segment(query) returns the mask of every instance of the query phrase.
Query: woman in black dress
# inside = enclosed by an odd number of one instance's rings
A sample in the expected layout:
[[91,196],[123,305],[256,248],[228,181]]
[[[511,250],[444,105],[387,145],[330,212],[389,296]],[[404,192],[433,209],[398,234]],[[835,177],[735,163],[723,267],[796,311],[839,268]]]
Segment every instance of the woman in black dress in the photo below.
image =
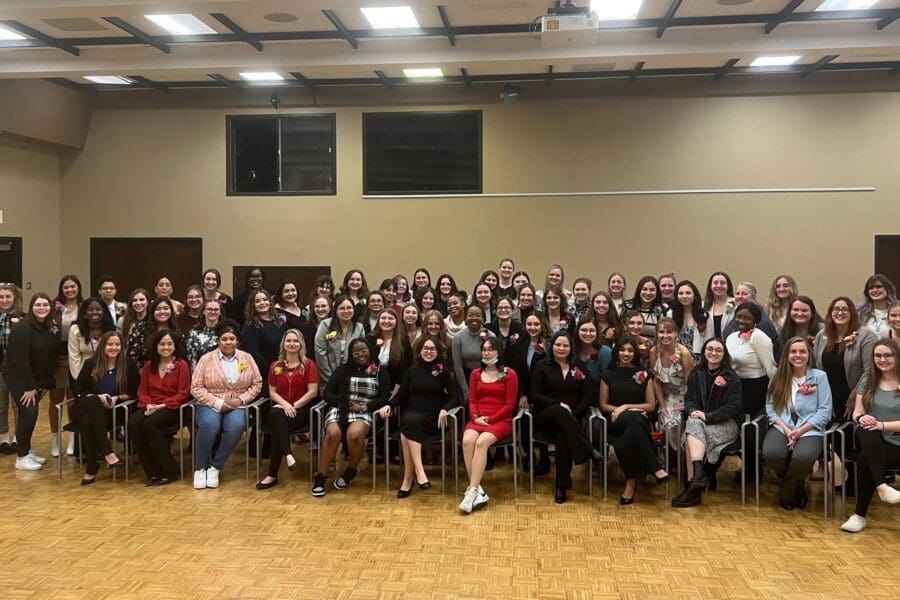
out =
[[534,406],[536,423],[556,440],[556,486],[555,501],[560,504],[566,501],[567,489],[571,487],[571,471],[573,463],[580,464],[592,458],[596,460],[602,459],[602,454],[593,449],[581,425],[591,400],[591,386],[587,374],[575,365],[575,355],[572,342],[565,331],[561,331],[552,336],[550,354],[543,360],[536,363],[532,370],[531,399]]
[[[251,294],[248,300],[245,316],[245,324],[241,333],[241,349],[249,353],[253,358],[260,373],[268,374],[270,366],[278,357],[282,338],[286,328],[276,320],[275,306],[269,293],[264,290],[257,290]],[[268,380],[264,378],[261,397],[268,397]]]
[[600,388],[600,409],[609,421],[609,435],[620,467],[626,478],[626,487],[618,503],[625,505],[634,503],[637,481],[647,475],[653,474],[659,484],[668,478],[668,473],[661,467],[651,435],[651,422],[650,415],[655,409],[655,398],[653,388],[650,384],[650,375],[640,358],[637,341],[632,336],[622,336],[617,341],[613,350],[613,358],[609,369],[603,373]]
[[448,411],[458,405],[458,396],[453,388],[450,366],[445,364],[446,349],[438,338],[433,336],[423,336],[418,339],[414,347],[415,362],[405,373],[398,392],[392,400],[390,405],[383,408],[380,414],[384,418],[389,418],[392,407],[400,407],[401,442],[404,458],[404,477],[397,494],[398,498],[406,498],[411,494],[414,480],[423,491],[432,487],[427,479],[422,460],[422,444],[439,433],[446,422]]

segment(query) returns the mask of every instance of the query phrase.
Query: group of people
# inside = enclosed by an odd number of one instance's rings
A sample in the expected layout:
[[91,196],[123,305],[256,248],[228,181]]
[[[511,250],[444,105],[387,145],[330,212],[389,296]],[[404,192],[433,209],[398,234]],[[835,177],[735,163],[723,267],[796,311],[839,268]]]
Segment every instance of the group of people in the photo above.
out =
[[[462,449],[469,482],[459,509],[467,513],[489,502],[481,479],[494,463],[491,447],[510,438],[517,409],[527,410],[535,425],[538,456],[525,456],[524,467],[540,474],[550,472],[550,444],[555,448],[556,502],[566,502],[573,465],[604,458],[602,444],[611,444],[626,481],[619,503],[633,504],[641,479],[668,480],[669,474],[660,463],[657,440],[661,432],[677,432],[685,449],[687,485],[672,501],[674,508],[700,505],[703,491],[717,486],[717,472],[725,454],[735,448],[743,421],[762,417],[769,426],[742,459],[750,474],[761,457],[778,479],[780,507],[800,510],[809,502],[805,482],[817,462],[823,470],[822,436],[834,425],[855,428],[858,507],[842,529],[862,531],[872,497],[896,504],[900,497],[887,475],[900,467],[900,308],[893,283],[881,274],[867,279],[860,304],[843,295],[831,300],[823,316],[788,274],[776,277],[765,300],[751,282],[734,283],[725,271],[711,274],[704,289],[673,274],[641,277],[628,299],[623,275],[612,273],[604,290],[594,290],[591,279],[579,276],[568,290],[562,266],[551,265],[539,289],[506,258],[465,293],[448,273],[435,279],[422,267],[409,280],[401,275],[387,278],[371,291],[362,270],[349,270],[338,287],[328,275],[319,278],[304,304],[297,281],[282,281],[270,293],[260,268],[248,271],[245,290],[232,298],[220,290],[221,274],[211,268],[176,301],[170,279],[159,278],[152,294],[141,288],[119,303],[114,277],[100,278],[96,295],[85,298],[78,276],[64,275],[55,298],[37,292],[24,310],[21,289],[0,283],[0,453],[17,454],[16,469],[39,470],[47,461],[31,448],[40,399],[50,396],[51,455],[62,452],[56,405],[64,403],[83,440],[84,485],[95,483],[101,462],[111,469],[122,464],[110,443],[112,410],[126,404],[128,430],[151,487],[176,481],[179,467],[168,446],[188,401],[196,424],[194,488],[218,488],[220,471],[248,427],[247,407],[268,405],[258,426],[270,433],[268,473],[256,486],[263,491],[277,485],[280,466],[296,469],[290,436],[309,430],[312,406],[325,402],[322,444],[311,495],[323,496],[341,445],[348,461],[331,482],[338,491],[352,485],[377,418],[396,422],[405,470],[397,498],[431,487],[423,464],[423,448],[445,435],[450,412],[463,412]],[[16,417],[15,435],[9,437],[9,405]],[[587,430],[587,423],[605,423],[605,433]]]

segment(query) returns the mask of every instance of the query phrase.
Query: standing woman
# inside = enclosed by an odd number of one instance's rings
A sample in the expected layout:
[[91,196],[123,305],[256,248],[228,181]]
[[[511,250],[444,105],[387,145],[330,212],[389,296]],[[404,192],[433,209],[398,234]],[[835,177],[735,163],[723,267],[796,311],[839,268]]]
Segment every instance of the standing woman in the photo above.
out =
[[[121,336],[114,329],[102,335],[93,355],[86,360],[75,383],[76,404],[72,414],[80,425],[85,461],[85,472],[80,485],[89,485],[95,482],[98,471],[98,454],[102,454],[108,468],[114,468],[122,465],[114,452],[107,434],[112,425],[112,411],[118,403],[136,398],[139,380],[138,370],[125,353]],[[108,310],[104,309],[104,313],[112,320]]]
[[707,322],[707,330],[711,336],[721,339],[726,326],[733,318],[735,309],[734,298],[734,290],[731,278],[727,273],[719,271],[713,273],[709,278],[703,306],[709,315]]
[[789,314],[790,307],[792,300],[798,296],[799,292],[798,287],[794,279],[789,275],[784,274],[776,277],[773,281],[765,307],[765,311],[777,329],[781,329]]
[[367,296],[364,309],[358,320],[362,323],[366,335],[369,333],[377,326],[378,320],[378,316],[381,312],[387,306],[384,297],[380,291],[372,291]]
[[256,489],[263,490],[268,489],[278,484],[278,473],[283,459],[287,463],[288,470],[295,470],[297,463],[292,453],[290,434],[295,431],[307,428],[310,424],[310,409],[318,394],[318,372],[314,361],[307,358],[302,333],[295,329],[288,329],[282,338],[278,360],[272,364],[268,373],[269,392],[272,403],[269,413],[269,420],[272,430],[272,440],[268,472],[265,478],[256,484]]
[[451,340],[466,328],[466,320],[465,309],[466,299],[464,294],[458,293],[451,295],[447,302],[447,316],[444,320],[447,338]]
[[618,311],[615,307],[613,300],[609,293],[601,290],[593,294],[591,301],[591,309],[592,319],[597,329],[599,338],[602,344],[611,346],[617,338],[623,331],[623,326]]
[[265,282],[265,277],[263,271],[257,267],[251,267],[244,275],[245,290],[239,293],[234,297],[233,301],[226,305],[226,313],[229,318],[238,321],[242,326],[245,317],[248,300],[251,293],[264,288]]
[[[449,353],[451,345],[451,340],[447,334],[446,323],[441,314],[435,310],[424,313],[422,319],[423,323],[419,338],[432,336],[438,338],[442,347]],[[442,356],[442,361],[450,366],[450,359],[449,354],[446,356]]]
[[350,341],[365,336],[362,324],[354,320],[355,304],[349,296],[342,294],[337,297],[334,306],[334,316],[322,320],[319,324],[314,340],[315,358],[319,373],[321,387],[326,386],[334,371],[341,365],[346,363]]
[[202,318],[202,311],[204,299],[203,290],[199,285],[193,284],[186,289],[185,297],[184,310],[178,315],[177,320],[178,326],[181,331],[188,331],[200,322]]
[[[22,302],[21,291],[16,284],[9,283],[0,283],[0,365],[5,356],[12,327],[22,320]],[[10,442],[9,435],[9,421],[10,393],[9,388],[0,371],[0,454],[13,454],[17,449],[17,443],[15,435]],[[14,417],[18,421],[18,403],[13,400],[12,405]]]
[[678,328],[674,319],[663,317],[657,324],[657,344],[650,352],[650,362],[653,376],[653,385],[658,405],[658,419],[664,430],[673,427],[680,427],[683,421],[684,400],[687,389],[687,381],[694,367],[694,363],[691,350],[676,341]]
[[300,293],[299,285],[294,280],[284,280],[280,285],[273,299],[275,303],[275,314],[277,323],[285,329],[301,329],[306,322],[306,317],[299,303]]
[[69,373],[71,382],[77,381],[84,365],[88,360],[96,355],[99,341],[105,333],[115,331],[115,327],[110,314],[101,299],[92,297],[85,300],[81,304],[76,322],[71,325],[67,343],[67,352]]
[[414,300],[421,313],[425,313],[432,310],[438,310],[435,308],[436,300],[436,294],[434,290],[430,288],[425,288],[417,291],[414,296]]
[[365,306],[366,300],[369,294],[369,289],[363,272],[358,269],[351,269],[345,273],[340,291],[340,295],[345,295],[350,298],[354,305],[355,315],[357,319],[361,316]]
[[497,316],[493,321],[489,322],[485,327],[502,341],[505,349],[509,350],[510,346],[514,344],[521,337],[526,333],[522,324],[512,318],[514,310],[514,306],[512,300],[507,297],[503,297],[498,300],[495,310]]
[[144,288],[137,288],[131,294],[127,303],[125,314],[117,321],[117,328],[123,336],[123,339],[127,340],[136,324],[148,320],[149,293]]
[[497,298],[507,298],[514,300],[517,295],[517,291],[514,286],[513,277],[515,270],[515,266],[514,261],[510,258],[503,258],[498,265],[498,284],[496,290]]
[[395,285],[396,295],[395,303],[401,306],[406,306],[412,302],[412,293],[407,278],[401,274],[396,274],[393,279]]
[[401,315],[402,327],[408,338],[411,345],[419,335],[421,330],[422,324],[421,315],[417,306],[413,303],[409,303],[403,306]]
[[174,291],[174,287],[169,277],[164,275],[158,279],[154,289],[157,300],[161,298],[171,301],[175,316],[180,315],[184,309],[184,305],[179,301],[172,298]]
[[432,288],[432,283],[430,273],[424,267],[420,267],[414,272],[413,281],[413,288],[410,293],[414,297],[426,289]]
[[468,384],[470,375],[473,370],[481,365],[481,341],[492,334],[483,327],[484,321],[483,312],[478,305],[473,304],[466,308],[465,317],[465,326],[457,335],[452,338],[452,347],[451,354],[456,382],[459,389],[461,399],[463,403],[467,402],[469,391]]
[[650,380],[651,376],[645,369],[636,348],[636,340],[630,336],[621,336],[613,347],[613,358],[610,367],[603,375],[600,387],[600,409],[609,421],[609,435],[619,464],[626,478],[626,486],[619,500],[619,505],[628,505],[634,502],[638,480],[652,473],[659,484],[668,478],[668,473],[661,467],[651,435],[650,415],[656,408],[654,393]]
[[202,321],[193,327],[185,336],[185,347],[187,360],[192,371],[195,369],[201,357],[217,347],[218,342],[215,330],[223,316],[222,306],[218,300],[213,299],[204,301]]
[[370,348],[371,360],[386,370],[393,385],[392,390],[398,388],[404,374],[412,363],[412,347],[408,336],[401,325],[396,312],[391,308],[383,310],[378,316],[377,324],[371,334],[366,338]]
[[589,278],[583,277],[578,277],[573,284],[573,302],[571,306],[572,321],[577,324],[584,317],[592,312],[591,295],[591,290],[592,282]]
[[824,327],[816,336],[813,348],[814,364],[826,373],[833,398],[834,416],[837,422],[846,422],[854,411],[858,386],[864,379],[871,366],[872,351],[877,340],[876,335],[868,328],[863,326],[852,302],[848,297],[838,297],[831,301],[826,314]]
[[[71,326],[76,322],[80,306],[83,301],[81,281],[74,273],[62,277],[59,282],[58,293],[53,302],[54,313],[53,317],[59,328],[60,340],[57,369],[55,374],[56,384],[55,388],[49,390],[50,405],[48,413],[51,433],[51,456],[58,457],[61,440],[61,426],[56,406],[68,397],[71,390],[68,363],[68,336]],[[75,445],[75,436],[73,432],[69,437],[67,455],[74,455]],[[70,404],[67,411],[70,420],[72,416],[72,405]]]
[[527,284],[530,285],[531,283],[530,277],[527,272],[523,271],[518,271],[512,276],[513,287],[516,293],[514,298],[517,299],[518,297],[518,293],[522,286]]
[[592,320],[586,318],[578,323],[574,340],[576,365],[586,372],[592,386],[591,398],[598,397],[599,386],[602,373],[608,368],[612,358],[611,346],[601,343],[596,326]]
[[866,526],[866,517],[869,505],[876,491],[883,502],[890,504],[900,504],[900,492],[889,485],[883,478],[885,471],[900,469],[900,347],[894,339],[877,341],[873,349],[873,360],[875,367],[868,374],[865,384],[861,388],[853,413],[853,421],[857,423],[856,438],[858,447],[859,485],[856,508],[853,515],[841,526],[842,530],[853,533],[861,532]]
[[551,353],[546,359],[537,363],[532,371],[531,400],[535,408],[535,419],[538,425],[555,439],[556,451],[556,484],[555,501],[559,504],[566,502],[568,489],[572,487],[571,472],[573,464],[581,464],[591,459],[600,460],[603,455],[592,447],[582,428],[581,423],[591,402],[591,386],[586,374],[575,363],[575,356],[570,339],[564,330],[553,335],[551,342]]
[[[570,305],[573,301],[573,293],[564,287],[565,277],[563,267],[558,264],[553,264],[548,270],[546,274],[543,289],[558,288],[560,291],[566,305]],[[536,303],[543,304],[543,292],[539,291],[537,295]]]
[[[308,319],[315,301],[319,297],[326,297],[332,305],[334,298],[334,282],[330,275],[320,275],[316,278],[315,287],[308,300],[308,304],[303,309],[303,316]],[[308,349],[312,347],[310,343]]]
[[221,274],[216,268],[209,268],[204,271],[202,276],[204,300],[217,300],[220,304],[223,308],[233,299],[220,290],[221,284]]
[[567,331],[572,319],[568,310],[568,303],[565,302],[563,293],[560,288],[547,288],[543,293],[544,312],[547,317],[551,331],[555,333],[562,330]]
[[662,304],[659,294],[659,285],[655,277],[647,275],[643,277],[638,281],[633,298],[627,304],[630,310],[638,311],[642,316],[644,321],[644,328],[641,334],[647,338],[655,338],[655,325],[661,317],[670,314],[668,306]]
[[896,340],[900,340],[900,302],[895,302],[888,308],[889,323],[891,330],[889,333],[888,338]]
[[518,292],[517,308],[514,317],[517,321],[524,323],[528,316],[534,311],[538,309],[536,303],[536,292],[534,288],[529,282],[522,285]]
[[422,490],[430,489],[431,485],[427,478],[422,460],[422,444],[441,431],[441,427],[446,425],[447,412],[458,405],[458,398],[453,389],[452,377],[444,359],[448,351],[437,337],[427,336],[418,339],[414,347],[415,358],[413,364],[407,371],[402,381],[398,392],[386,407],[381,409],[380,414],[386,420],[394,407],[400,407],[400,419],[401,443],[403,454],[404,476],[397,494],[397,498],[406,498],[411,494],[414,483]]
[[806,338],[811,347],[814,345],[815,337],[823,326],[823,319],[819,316],[812,298],[800,295],[793,299],[790,304],[787,317],[779,333],[780,347],[785,347],[786,342],[793,337],[801,337]]
[[[252,356],[260,374],[264,373],[268,374],[270,365],[277,359],[280,349],[280,343],[286,328],[275,320],[275,312],[271,297],[266,290],[257,290],[249,296],[245,318],[245,324],[241,332],[242,348]],[[267,379],[262,382],[262,397],[268,397],[268,383]]]
[[625,300],[624,296],[626,285],[626,281],[623,275],[617,272],[613,272],[608,279],[608,292],[617,313],[622,314],[625,309]]
[[[239,342],[239,325],[233,320],[225,319],[217,326],[218,348],[201,357],[191,381],[190,393],[197,401],[195,416],[197,430],[194,445],[196,460],[193,485],[194,489],[219,488],[219,473],[239,442],[246,427],[245,407],[252,403],[261,391],[263,381],[253,358],[249,353],[237,349]],[[217,450],[213,456],[213,447],[220,433],[222,434]]]
[[640,312],[632,310],[626,310],[622,317],[625,332],[624,335],[632,336],[637,343],[637,351],[639,355],[639,359],[642,364],[648,364],[650,360],[650,352],[657,340],[644,337],[645,325],[643,316]]
[[396,284],[393,279],[389,278],[383,280],[379,286],[379,290],[384,300],[385,308],[392,308],[399,316],[402,312],[403,305],[397,303],[397,295]]
[[[535,311],[525,319],[524,324],[525,334],[515,341],[511,341],[511,346],[508,350],[511,365],[516,372],[519,385],[518,398],[518,404],[520,408],[527,409],[531,407],[531,376],[534,366],[546,358],[551,336],[546,318],[541,312]],[[544,475],[550,472],[549,448],[541,444],[539,448],[540,458],[539,463],[535,470],[535,475]],[[532,456],[526,456],[523,466],[526,472],[532,468]],[[528,433],[523,431],[522,442],[523,450],[529,447]]]
[[307,357],[314,361],[316,360],[315,345],[315,337],[320,323],[331,316],[332,312],[332,303],[331,299],[325,296],[320,296],[313,299],[306,324],[301,328],[301,332],[304,338],[304,344]]
[[864,302],[857,307],[861,325],[870,330],[879,338],[887,337],[890,331],[887,314],[889,305],[897,301],[896,287],[885,275],[876,274],[868,278],[864,290]]
[[437,295],[435,299],[435,308],[445,314],[447,314],[447,306],[450,296],[459,293],[458,287],[453,277],[449,274],[445,274],[438,276],[436,288]]
[[485,323],[493,321],[496,317],[496,298],[493,291],[489,285],[483,281],[475,285],[473,293],[473,304],[477,304],[481,308],[484,315],[484,319]]
[[150,317],[146,320],[135,325],[127,340],[127,354],[135,363],[138,369],[142,368],[149,354],[149,344],[158,330],[165,329],[175,333],[181,333],[177,325],[175,313],[172,301],[167,298],[157,298],[151,302],[148,311]]
[[673,306],[672,315],[678,328],[677,341],[689,349],[695,360],[699,360],[701,347],[708,337],[707,332],[708,313],[703,309],[699,290],[693,282],[686,280],[678,283],[676,290],[676,301]]
[[[19,405],[16,433],[18,448],[15,468],[19,470],[40,470],[47,460],[34,453],[31,447],[31,439],[37,421],[39,402],[45,390],[52,390],[56,384],[55,374],[59,349],[59,327],[52,310],[49,295],[38,292],[31,298],[27,316],[13,327],[8,341],[2,369],[2,374],[13,400]],[[56,412],[55,408],[51,407],[51,412]]]
[[660,300],[664,304],[672,308],[676,301],[676,292],[677,280],[675,277],[674,273],[665,273],[667,274],[660,275],[658,279]]
[[512,416],[517,404],[517,379],[515,371],[504,365],[502,358],[502,344],[494,338],[486,337],[481,341],[481,367],[472,371],[469,381],[469,421],[465,427],[462,442],[465,466],[469,477],[469,484],[458,509],[468,514],[475,508],[482,506],[490,499],[480,484],[488,461],[488,453],[491,446],[512,434],[513,429]]
[[822,438],[831,419],[832,409],[831,390],[825,373],[811,367],[812,362],[809,346],[805,338],[794,337],[789,340],[774,377],[769,386],[766,410],[770,426],[763,445],[763,454],[767,465],[774,470],[779,480],[780,504],[782,508],[789,511],[795,508],[804,509],[808,502],[808,496],[804,488],[805,479],[812,471],[813,464],[822,453]]

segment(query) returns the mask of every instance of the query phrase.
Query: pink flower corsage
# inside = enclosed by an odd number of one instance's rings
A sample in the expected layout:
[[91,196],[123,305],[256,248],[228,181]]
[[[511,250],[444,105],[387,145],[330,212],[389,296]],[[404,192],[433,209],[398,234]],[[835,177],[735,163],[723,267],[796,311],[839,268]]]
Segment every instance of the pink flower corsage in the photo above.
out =
[[64,310],[64,306],[62,302],[58,301],[56,301],[54,305],[55,310],[61,312]]
[[579,368],[575,367],[572,371],[572,377],[576,380],[584,380],[585,378],[585,374]]
[[174,362],[168,364],[164,371],[164,375],[167,374],[174,372],[175,368],[175,361],[172,361]]
[[641,385],[645,383],[648,379],[648,374],[645,370],[641,370],[634,374],[633,378],[635,382]]
[[443,364],[441,363],[436,363],[433,368],[431,372],[432,376],[435,377],[439,376],[443,371]]
[[818,387],[817,384],[810,384],[805,382],[799,386],[799,390],[801,394],[806,395],[810,395],[814,393]]
[[544,351],[544,347],[542,344],[538,343],[536,344],[534,344],[534,351],[537,352],[542,352]]
[[681,361],[683,355],[680,349],[676,349],[675,353],[670,357],[670,365],[674,365]]
[[520,336],[518,335],[520,334],[511,334],[508,339],[510,344],[515,344],[518,340]]
[[858,339],[858,331],[854,331],[851,335],[845,336],[843,339],[844,346],[850,348],[854,347],[857,343]]
[[747,331],[739,333],[739,339],[744,340],[749,340],[752,335],[753,331],[753,329]]
[[374,362],[373,362],[368,365],[367,372],[371,375],[376,375],[378,372],[378,365]]
[[723,375],[718,375],[714,380],[714,385],[721,388],[726,387],[726,386],[728,382],[726,378],[727,377],[721,376]]

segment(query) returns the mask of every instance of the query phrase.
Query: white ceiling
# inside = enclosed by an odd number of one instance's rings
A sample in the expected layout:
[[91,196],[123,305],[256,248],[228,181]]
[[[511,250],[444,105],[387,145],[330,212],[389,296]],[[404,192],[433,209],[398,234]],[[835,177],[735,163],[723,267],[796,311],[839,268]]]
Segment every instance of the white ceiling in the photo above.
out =
[[[472,76],[541,73],[552,65],[554,74],[576,71],[632,71],[640,61],[645,69],[719,67],[734,57],[742,68],[759,55],[800,54],[802,64],[810,65],[828,55],[837,55],[832,64],[870,62],[896,62],[900,67],[900,19],[879,31],[874,18],[821,22],[790,22],[779,25],[771,34],[765,34],[763,23],[668,28],[658,40],[655,26],[602,30],[593,46],[547,49],[526,33],[494,35],[458,35],[456,47],[444,36],[393,38],[360,37],[358,50],[342,39],[310,41],[264,41],[262,53],[243,42],[172,44],[169,55],[149,45],[82,45],[78,57],[56,48],[18,48],[0,41],[0,78],[64,78],[84,84],[84,75],[138,75],[157,82],[213,81],[207,76],[213,72],[234,80],[242,70],[277,71],[286,77],[297,71],[309,78],[373,78],[376,69],[393,78],[401,78],[403,67],[440,66],[447,75],[459,75],[462,67]],[[169,36],[166,32],[145,18],[144,14],[190,12],[221,34],[231,33],[209,13],[223,13],[249,33],[336,31],[322,10],[332,9],[351,31],[370,28],[359,7],[410,4],[422,27],[443,27],[437,6],[443,4],[453,27],[528,24],[554,3],[547,0],[325,0],[231,0],[99,1],[0,0],[0,20],[13,20],[60,40],[91,38],[130,38],[129,34],[102,19],[117,16],[151,36]],[[777,14],[789,4],[791,0],[752,0],[740,5],[719,5],[716,0],[683,0],[675,18]],[[645,0],[637,19],[661,19],[666,15],[672,0]],[[872,9],[900,14],[900,0],[880,0]],[[274,22],[264,17],[274,12],[296,16],[293,22]],[[823,0],[805,0],[794,12],[812,12]],[[59,27],[86,29],[66,32]]]

